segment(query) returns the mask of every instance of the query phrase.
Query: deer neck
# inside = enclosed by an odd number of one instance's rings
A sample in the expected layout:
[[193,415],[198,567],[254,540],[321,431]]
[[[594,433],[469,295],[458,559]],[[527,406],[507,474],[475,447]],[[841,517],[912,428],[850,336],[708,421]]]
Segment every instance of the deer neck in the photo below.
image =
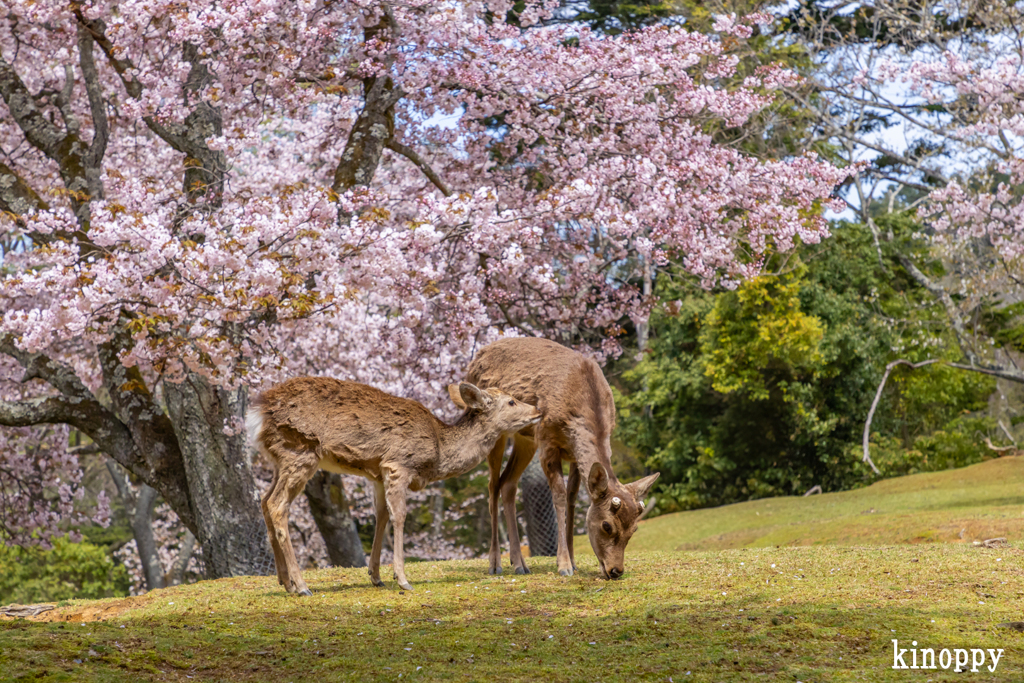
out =
[[609,439],[603,439],[595,434],[593,430],[586,428],[582,429],[570,429],[569,434],[577,467],[585,481],[594,463],[600,463],[605,469],[610,481],[617,483],[617,478],[611,466],[611,447]]
[[451,426],[442,424],[440,428],[440,451],[441,459],[437,473],[442,480],[465,473],[471,470],[484,460],[495,444],[501,433],[499,429],[485,424],[474,415],[467,415]]

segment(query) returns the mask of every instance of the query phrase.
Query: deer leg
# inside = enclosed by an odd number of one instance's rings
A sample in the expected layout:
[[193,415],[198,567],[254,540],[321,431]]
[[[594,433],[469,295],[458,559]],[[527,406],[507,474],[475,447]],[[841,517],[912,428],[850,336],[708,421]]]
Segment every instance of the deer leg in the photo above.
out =
[[488,500],[491,523],[491,537],[489,555],[489,574],[502,574],[500,558],[499,521],[499,484],[502,460],[507,441],[507,437],[503,434],[498,440],[488,455],[487,459],[489,472],[488,493]]
[[280,481],[277,468],[275,467],[274,474],[270,485],[261,498],[261,508],[265,521],[268,535],[275,559],[275,566],[280,586],[287,586],[288,582],[287,565],[278,540],[273,520],[270,514],[269,500],[273,491],[278,485]]
[[285,562],[286,572],[285,590],[302,595],[312,595],[302,577],[290,538],[288,511],[293,500],[303,489],[306,483],[317,470],[319,458],[307,459],[298,454],[292,454],[287,460],[279,459],[279,463],[291,461],[288,466],[280,467],[277,485],[273,487],[267,498],[269,521],[273,526],[278,546]]
[[[552,494],[556,520],[565,520],[567,511],[565,482],[563,478],[561,460],[561,452],[557,449],[546,448],[542,442],[540,447],[541,459],[541,464],[548,481]],[[573,567],[566,539],[566,525],[556,523],[558,530],[557,563],[559,574],[563,576],[573,576]]]
[[375,530],[368,570],[372,584],[379,587],[384,585],[379,575],[380,557],[387,526],[390,518],[386,501],[384,486],[382,482],[373,479],[374,488],[375,516]]
[[409,478],[400,473],[393,475],[385,472],[385,498],[392,523],[394,536],[393,547],[393,567],[394,577],[402,589],[409,591],[413,590],[404,573],[404,525],[406,514],[406,493],[408,486]]
[[574,523],[575,505],[577,498],[581,480],[579,468],[575,461],[570,464],[567,486],[566,513],[565,522],[567,547],[571,565],[574,572],[577,570],[574,558],[574,550],[573,546],[574,538]]
[[510,562],[516,574],[530,574],[522,556],[516,516],[516,494],[518,482],[526,468],[533,458],[535,447],[534,441],[528,437],[517,434],[514,438],[513,452],[501,476],[500,483],[500,489],[505,515],[507,532],[510,550]]

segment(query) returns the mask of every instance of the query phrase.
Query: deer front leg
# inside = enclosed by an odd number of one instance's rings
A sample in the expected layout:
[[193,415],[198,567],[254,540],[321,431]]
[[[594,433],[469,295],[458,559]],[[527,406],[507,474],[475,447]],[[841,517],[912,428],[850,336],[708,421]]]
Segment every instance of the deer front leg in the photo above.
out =
[[560,450],[547,448],[543,443],[539,447],[542,467],[547,478],[551,490],[555,513],[556,525],[558,529],[557,562],[559,574],[563,576],[572,576],[574,571],[566,539],[566,526],[557,522],[566,518],[567,507],[566,502],[566,489],[562,474],[561,455]]
[[571,462],[569,470],[567,488],[567,502],[565,522],[567,547],[571,565],[574,573],[577,569],[574,558],[574,522],[575,506],[581,481],[580,472],[576,462]]
[[384,585],[379,575],[380,557],[384,538],[389,519],[389,515],[383,483],[373,479],[374,489],[375,515],[375,529],[368,571],[372,584],[379,587]]
[[502,573],[500,558],[499,516],[498,512],[499,506],[499,486],[502,460],[507,440],[506,436],[502,434],[490,452],[487,459],[489,472],[488,493],[488,503],[491,522],[491,537],[489,555],[489,574],[498,575]]
[[518,482],[526,468],[532,460],[535,449],[534,441],[528,437],[517,434],[514,439],[514,446],[512,454],[501,476],[500,483],[500,491],[503,503],[510,548],[510,562],[516,574],[530,574],[529,570],[526,566],[522,555],[516,516],[516,494]]
[[414,590],[404,574],[404,525],[406,514],[406,493],[409,482],[409,477],[403,473],[385,473],[385,496],[392,523],[394,536],[393,547],[393,568],[394,576],[400,587],[408,591]]

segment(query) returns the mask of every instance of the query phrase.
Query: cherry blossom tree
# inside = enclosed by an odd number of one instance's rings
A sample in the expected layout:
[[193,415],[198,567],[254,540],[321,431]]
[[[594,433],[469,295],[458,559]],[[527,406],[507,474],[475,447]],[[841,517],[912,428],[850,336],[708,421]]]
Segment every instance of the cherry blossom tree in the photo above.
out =
[[[1024,14],[1020,3],[1004,3],[886,0],[838,5],[808,1],[792,12],[792,27],[814,54],[821,68],[815,75],[820,130],[847,162],[866,164],[850,185],[847,204],[873,232],[881,263],[891,260],[934,297],[956,342],[954,349],[942,349],[935,335],[921,347],[957,368],[988,374],[1013,383],[1024,383],[1024,368],[1020,364],[1020,305],[1024,298],[1024,213],[1020,190],[1024,175]],[[901,218],[918,226],[914,234],[900,234],[892,228]]]
[[241,427],[249,391],[295,373],[323,373],[363,381],[450,412],[442,387],[461,373],[477,347],[502,334],[546,335],[604,356],[617,354],[624,322],[644,320],[650,305],[636,286],[638,261],[676,262],[708,283],[729,286],[758,272],[766,254],[826,235],[820,208],[845,173],[812,156],[763,161],[713,141],[706,128],[740,125],[796,76],[780,68],[765,68],[734,89],[721,86],[737,64],[723,45],[743,40],[764,16],[720,18],[711,36],[658,26],[609,38],[572,25],[534,26],[552,7],[508,2],[200,0],[58,2],[54,0],[13,0],[0,22],[0,177],[3,259],[0,352],[23,368],[3,378],[20,393],[0,400],[0,425],[70,425],[162,498],[199,541],[208,577],[265,571],[272,567]]

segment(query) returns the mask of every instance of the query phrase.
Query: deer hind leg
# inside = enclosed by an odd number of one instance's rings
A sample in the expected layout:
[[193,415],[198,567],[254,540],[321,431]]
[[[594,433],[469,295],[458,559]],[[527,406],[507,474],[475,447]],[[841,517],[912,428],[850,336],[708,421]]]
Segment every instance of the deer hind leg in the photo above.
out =
[[548,447],[541,441],[540,448],[540,462],[549,484],[555,509],[556,525],[558,529],[557,562],[559,574],[563,576],[572,576],[574,572],[572,561],[568,548],[566,525],[557,523],[558,520],[565,520],[567,515],[567,494],[562,472],[562,451],[557,448]]
[[516,574],[530,574],[529,570],[526,566],[522,555],[516,516],[516,493],[519,479],[533,458],[535,450],[535,442],[530,438],[516,433],[514,440],[513,452],[501,476],[500,483],[500,489],[505,515],[507,532],[510,548],[510,562]]
[[393,567],[394,577],[403,589],[409,591],[413,590],[405,575],[404,568],[404,525],[406,514],[406,500],[409,478],[405,473],[392,473],[385,471],[385,498],[392,523],[394,536],[393,547]]
[[266,524],[269,539],[275,558],[275,566],[280,586],[288,586],[287,564],[281,549],[277,536],[272,516],[270,514],[270,509],[269,502],[271,495],[280,482],[277,469],[275,465],[273,477],[270,485],[261,498],[261,508]]
[[570,563],[574,572],[577,570],[574,558],[574,550],[573,546],[574,538],[574,525],[575,505],[580,487],[581,479],[579,468],[576,462],[571,462],[568,476],[567,489],[565,528],[566,540]]
[[373,480],[374,487],[375,517],[375,530],[368,570],[372,584],[379,587],[384,585],[379,573],[381,551],[386,529],[390,518],[386,501],[384,485],[381,481]]
[[489,554],[489,574],[498,575],[502,573],[500,557],[499,522],[499,486],[502,461],[507,441],[507,437],[503,434],[498,440],[488,455],[487,459],[489,472],[488,493],[488,502],[491,524],[491,534]]
[[293,500],[304,488],[306,483],[317,470],[319,459],[313,454],[292,452],[284,459],[277,453],[277,460],[280,464],[276,477],[276,483],[266,495],[267,519],[268,523],[273,529],[273,534],[285,565],[285,576],[284,587],[290,593],[296,593],[300,595],[312,595],[301,575],[295,556],[289,533],[289,518],[288,511]]

